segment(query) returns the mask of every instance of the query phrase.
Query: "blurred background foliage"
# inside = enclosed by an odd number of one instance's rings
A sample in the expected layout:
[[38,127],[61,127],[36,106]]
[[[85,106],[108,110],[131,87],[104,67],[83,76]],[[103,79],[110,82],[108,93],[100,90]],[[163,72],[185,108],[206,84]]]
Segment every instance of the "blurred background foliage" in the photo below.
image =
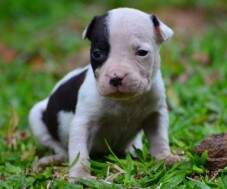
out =
[[[227,188],[227,171],[222,172],[210,182],[208,170],[203,166],[203,160],[199,159],[193,152],[194,146],[206,136],[213,133],[226,132],[227,120],[227,89],[226,85],[227,71],[227,0],[107,0],[50,0],[46,1],[38,0],[0,0],[0,187],[10,188],[21,188],[22,183],[28,187],[34,185],[38,188],[45,187],[52,179],[61,178],[52,185],[58,187],[65,185],[70,189],[71,185],[66,183],[61,175],[62,171],[56,168],[47,168],[43,172],[37,173],[31,171],[32,162],[39,156],[49,153],[39,146],[32,137],[28,127],[27,116],[29,110],[34,103],[48,95],[56,82],[65,74],[76,67],[89,63],[89,42],[81,39],[81,33],[93,16],[102,14],[107,10],[118,7],[134,7],[156,15],[175,30],[175,36],[161,47],[162,69],[167,89],[168,98],[172,109],[170,113],[170,142],[174,152],[183,152],[190,159],[189,164],[182,164],[180,171],[177,166],[169,169],[153,162],[142,162],[136,170],[131,168],[137,166],[135,161],[130,159],[122,160],[125,167],[113,161],[127,172],[116,177],[116,183],[120,184],[126,188],[133,186],[147,186],[151,185],[155,187],[162,185],[171,188],[167,183],[179,173],[175,185],[181,188]],[[107,172],[95,169],[94,172],[104,179]],[[200,180],[196,182],[189,179],[185,175]],[[105,163],[98,166],[108,167],[110,165]],[[151,166],[153,171],[147,173]]]
[[174,14],[175,9],[181,10],[194,9],[205,12],[204,14],[220,16],[222,17],[222,13],[227,10],[226,0],[162,0],[158,1],[150,0],[137,1],[131,0],[89,0],[85,1],[81,0],[53,0],[47,1],[35,0],[31,1],[25,0],[0,0],[0,24],[1,40],[2,40],[15,49],[24,53],[32,53],[35,51],[41,51],[48,57],[55,55],[61,57],[63,53],[68,53],[72,52],[78,48],[80,48],[83,43],[80,39],[82,30],[91,18],[93,16],[101,13],[109,9],[117,7],[126,6],[138,8],[150,12],[157,12],[161,9],[168,12],[170,8],[175,8],[169,13]]

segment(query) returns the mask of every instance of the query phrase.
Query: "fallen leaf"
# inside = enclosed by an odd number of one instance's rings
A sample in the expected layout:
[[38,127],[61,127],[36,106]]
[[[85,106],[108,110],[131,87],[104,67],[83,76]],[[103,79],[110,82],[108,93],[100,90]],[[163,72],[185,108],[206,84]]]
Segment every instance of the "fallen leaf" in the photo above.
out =
[[211,71],[213,72],[209,74],[204,76],[205,78],[204,77],[206,84],[211,85],[215,83],[219,78],[220,75],[218,71],[217,70],[213,70],[215,71]]
[[0,58],[4,60],[3,61],[7,63],[11,63],[12,61],[16,59],[17,54],[15,50],[8,47],[4,44],[5,43],[0,42]]
[[12,112],[11,117],[9,124],[9,128],[7,132],[5,139],[4,137],[6,145],[10,148],[16,148],[17,142],[17,126],[19,122],[19,117],[16,111],[13,108]]
[[25,61],[27,64],[31,66],[34,70],[39,70],[37,71],[45,69],[45,60],[43,56],[39,53],[33,53],[29,55],[28,54],[26,59]]
[[210,65],[211,63],[211,61],[208,54],[204,52],[197,52],[192,55],[193,60],[203,65]]
[[20,131],[19,134],[18,138],[21,140],[26,140],[28,137],[29,136],[27,132],[23,131]]

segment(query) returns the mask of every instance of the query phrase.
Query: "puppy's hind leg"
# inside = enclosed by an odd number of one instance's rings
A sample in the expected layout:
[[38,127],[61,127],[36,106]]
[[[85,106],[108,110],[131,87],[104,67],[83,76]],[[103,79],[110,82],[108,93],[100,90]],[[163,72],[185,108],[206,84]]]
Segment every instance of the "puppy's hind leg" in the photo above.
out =
[[38,162],[38,167],[43,167],[52,164],[58,164],[62,163],[66,160],[67,156],[66,150],[63,147],[59,142],[53,139],[48,130],[42,119],[42,114],[43,112],[46,108],[48,100],[46,99],[36,104],[31,110],[29,114],[29,122],[32,132],[37,139],[39,143],[46,147],[53,150],[55,154],[41,158]]

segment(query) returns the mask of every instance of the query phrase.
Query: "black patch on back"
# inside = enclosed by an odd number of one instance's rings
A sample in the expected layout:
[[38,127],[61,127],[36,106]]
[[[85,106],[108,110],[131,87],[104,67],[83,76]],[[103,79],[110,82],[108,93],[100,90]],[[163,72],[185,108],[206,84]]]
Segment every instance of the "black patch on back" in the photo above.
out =
[[61,111],[71,112],[75,113],[76,106],[77,102],[77,98],[79,89],[85,78],[87,70],[84,70],[84,71],[77,75],[76,75],[58,87],[54,93],[50,96],[47,106],[46,110],[43,112],[42,119],[46,125],[49,132],[52,136],[54,139],[59,140],[58,131],[58,123],[57,114]]
[[[91,41],[90,56],[91,65],[94,72],[97,68],[102,66],[102,65],[107,59],[110,51],[109,36],[108,28],[107,24],[107,20],[108,14],[103,14],[105,15],[94,17],[87,29],[87,31],[85,35],[85,38],[87,38]],[[95,58],[94,55],[94,51],[98,52],[96,51],[98,50],[101,56],[99,58]]]

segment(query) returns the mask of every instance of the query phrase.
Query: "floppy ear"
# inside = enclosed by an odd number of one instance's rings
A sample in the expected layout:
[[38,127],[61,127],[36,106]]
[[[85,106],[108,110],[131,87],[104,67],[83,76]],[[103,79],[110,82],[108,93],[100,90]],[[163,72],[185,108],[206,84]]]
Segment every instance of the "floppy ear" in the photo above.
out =
[[151,17],[154,28],[154,32],[156,39],[156,40],[158,43],[162,43],[162,42],[167,40],[172,37],[173,33],[174,33],[173,30],[161,21],[154,15],[151,16]]
[[88,39],[91,40],[92,32],[92,28],[94,27],[95,23],[97,17],[95,16],[91,21],[89,24],[84,30],[82,34],[82,38],[84,39]]

